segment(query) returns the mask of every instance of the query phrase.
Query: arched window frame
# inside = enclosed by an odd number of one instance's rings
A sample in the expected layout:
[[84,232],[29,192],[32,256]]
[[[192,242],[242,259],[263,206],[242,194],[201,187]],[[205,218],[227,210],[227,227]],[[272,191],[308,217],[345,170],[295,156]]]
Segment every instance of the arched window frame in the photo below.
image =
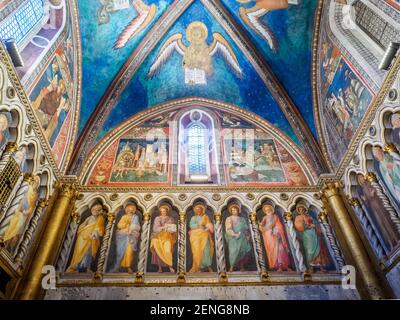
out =
[[[37,53],[27,66],[17,71],[21,77],[23,84],[36,67],[40,64],[66,27],[67,13],[67,7],[66,0],[61,0],[60,5],[53,5],[50,0],[26,0],[18,6],[19,7],[6,17],[0,24],[0,28],[11,21],[11,20],[16,18],[26,6],[33,2],[42,1],[43,16],[20,41],[17,42],[18,47],[24,58],[24,49],[31,43],[35,46],[41,49],[41,51]],[[39,34],[41,30],[56,30],[54,34],[49,39],[40,35]],[[41,44],[36,41],[39,40],[43,41],[47,44]],[[62,10],[62,16],[59,15],[59,10]],[[26,55],[32,58],[31,53]],[[61,21],[57,23],[57,19],[61,19]],[[0,39],[5,40],[9,39],[3,39],[0,34]],[[10,36],[6,38],[15,38]]]
[[[187,143],[186,162],[187,163],[186,168],[186,176],[190,176],[192,172],[191,171],[191,166],[199,166],[204,167],[204,172],[196,172],[193,174],[206,174],[210,177],[210,163],[207,150],[209,150],[208,142],[207,127],[203,123],[198,121],[194,121],[189,125],[185,131],[185,142]],[[192,147],[190,139],[195,137],[190,134],[195,127],[200,129],[202,132],[202,134],[196,137],[199,139],[203,139],[202,148],[197,147],[197,151],[203,152],[203,155],[197,154],[198,158],[202,157],[202,163],[198,160],[196,164],[193,164],[191,160],[192,155],[191,153]]]
[[[179,118],[178,125],[179,130],[178,135],[178,184],[183,184],[192,183],[191,180],[189,167],[188,144],[187,146],[189,129],[196,125],[203,127],[206,132],[205,137],[206,141],[204,142],[205,148],[205,159],[206,173],[208,177],[208,181],[203,183],[207,183],[220,184],[220,178],[218,162],[219,157],[217,153],[217,142],[215,133],[216,129],[214,120],[212,116],[206,112],[200,109],[193,109],[185,113]],[[200,119],[194,119],[190,116],[196,112],[199,112],[201,116]]]
[[[393,19],[387,14],[378,8],[372,3],[370,1],[360,0],[354,0],[351,5],[354,9],[353,21],[356,28],[357,33],[364,37],[368,42],[374,49],[376,53],[375,54],[378,58],[382,57],[386,48],[383,43],[379,39],[375,39],[374,35],[370,34],[369,30],[366,29],[357,19],[357,14],[358,6],[360,5],[373,14],[373,18],[379,19],[385,23],[381,36],[383,36],[385,31],[388,27],[400,29],[400,24]],[[394,41],[395,39],[391,39]]]
[[[50,16],[49,4],[47,0],[26,0],[11,14],[0,24],[0,36],[3,37],[1,33],[2,29],[7,27],[8,24],[10,29],[16,32],[16,25],[21,34],[24,33],[21,29],[23,29],[21,15],[25,18],[29,18],[28,15],[33,13],[36,16],[39,12],[43,15],[38,19],[35,22],[26,33],[22,35],[22,38],[8,36],[2,40],[7,40],[10,38],[14,38],[16,41],[21,52],[28,44],[32,39],[40,30],[47,22]],[[37,10],[40,3],[42,7],[41,10]]]
[[[384,49],[380,46],[361,29],[357,24],[355,18],[355,11],[354,4],[359,1],[371,8],[375,13],[397,29],[400,28],[400,24],[396,23],[394,18],[390,18],[400,15],[394,8],[382,1],[374,0],[348,0],[344,6],[342,2],[331,0],[324,8],[327,22],[329,26],[329,31],[333,37],[332,39],[349,61],[353,64],[360,74],[367,82],[374,92],[378,91],[385,77],[386,73],[382,70],[377,69],[384,54]],[[349,9],[351,13],[348,15]],[[347,5],[347,11],[345,8]]]

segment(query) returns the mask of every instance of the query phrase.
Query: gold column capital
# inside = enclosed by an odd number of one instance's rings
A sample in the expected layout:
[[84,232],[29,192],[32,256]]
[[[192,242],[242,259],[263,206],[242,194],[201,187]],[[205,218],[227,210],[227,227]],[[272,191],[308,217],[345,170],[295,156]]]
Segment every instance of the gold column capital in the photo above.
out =
[[365,178],[368,182],[372,183],[373,182],[377,182],[377,178],[376,174],[372,172],[368,172],[365,176]]
[[41,208],[46,208],[44,207],[48,206],[49,202],[47,199],[43,198],[38,201],[38,206]]
[[293,215],[292,212],[285,212],[284,215],[285,222],[286,220],[287,222],[292,220],[293,219]]
[[349,202],[352,207],[358,207],[360,206],[360,202],[359,199],[358,199],[354,197],[353,197],[349,199]]
[[340,195],[340,192],[343,187],[343,184],[339,181],[335,182],[329,182],[324,185],[321,191],[323,196],[326,198],[330,198],[331,197]]
[[116,216],[114,212],[108,212],[107,215],[107,220],[110,224],[111,223],[114,221],[115,217]]
[[25,173],[23,177],[23,181],[26,182],[28,182],[30,184],[34,182],[34,175],[31,173]]
[[214,218],[216,222],[221,222],[222,216],[220,212],[215,212],[214,214]]
[[327,220],[328,215],[325,209],[323,209],[320,213],[319,211],[318,218],[318,219],[324,222],[328,221]]
[[251,212],[249,216],[251,222],[255,223],[256,221],[257,223],[257,216],[256,212]]
[[77,185],[74,183],[62,182],[58,181],[55,183],[55,187],[58,191],[60,196],[61,196],[72,199],[72,198],[76,198],[79,196],[79,192],[77,190]]
[[81,215],[75,210],[77,209],[74,209],[71,215],[72,220],[76,223],[80,223],[79,222]]
[[11,153],[11,154],[15,153],[18,149],[18,147],[17,143],[13,142],[8,142],[5,148],[5,152],[7,153]]
[[144,221],[148,222],[148,220],[149,222],[151,218],[151,214],[149,212],[145,212],[143,215]]
[[183,211],[179,213],[179,220],[182,224],[183,223],[186,221],[186,213]]
[[399,154],[399,150],[397,148],[395,144],[391,143],[387,144],[386,144],[383,149],[386,152],[392,153],[391,152]]

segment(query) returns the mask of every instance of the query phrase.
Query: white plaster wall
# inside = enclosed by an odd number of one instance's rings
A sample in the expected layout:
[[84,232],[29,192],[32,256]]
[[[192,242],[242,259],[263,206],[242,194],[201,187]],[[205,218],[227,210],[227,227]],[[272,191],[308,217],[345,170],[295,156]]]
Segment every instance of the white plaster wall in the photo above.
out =
[[96,288],[92,287],[76,287],[68,288],[66,287],[47,292],[45,299],[50,300],[141,300],[215,300],[319,300],[357,300],[361,298],[356,290],[343,290],[340,285],[279,285],[277,286],[245,286],[191,287],[100,287]]

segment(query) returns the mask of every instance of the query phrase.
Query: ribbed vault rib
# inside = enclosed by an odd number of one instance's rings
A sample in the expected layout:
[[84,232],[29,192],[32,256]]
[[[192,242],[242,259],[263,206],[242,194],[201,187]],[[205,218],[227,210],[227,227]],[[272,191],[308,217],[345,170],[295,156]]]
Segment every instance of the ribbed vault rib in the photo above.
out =
[[[193,0],[180,0],[174,2],[152,28],[118,73],[100,101],[85,127],[81,135],[74,153],[70,172],[75,174],[79,172],[85,158],[93,146],[98,133],[112,109],[134,75],[150,53],[161,40],[164,35],[187,8],[192,4]],[[312,135],[311,131],[301,115],[298,109],[276,77],[263,57],[252,44],[246,33],[235,21],[219,0],[200,0],[227,32],[255,69],[284,113],[299,140],[302,144],[309,159],[318,173],[326,172],[327,167],[319,147]]]

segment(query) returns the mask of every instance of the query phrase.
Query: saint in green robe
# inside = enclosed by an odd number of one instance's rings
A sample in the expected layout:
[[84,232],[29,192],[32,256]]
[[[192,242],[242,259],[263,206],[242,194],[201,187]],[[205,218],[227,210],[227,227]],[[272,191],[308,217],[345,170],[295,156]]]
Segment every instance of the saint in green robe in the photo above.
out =
[[[231,216],[226,219],[225,226],[226,231],[225,234],[225,239],[227,243],[228,247],[229,265],[234,268],[239,262],[243,262],[244,259],[247,258],[248,253],[251,252],[251,245],[248,239],[249,233],[249,229],[248,225],[243,217],[237,216]],[[238,238],[234,235],[237,235],[240,234]]]

